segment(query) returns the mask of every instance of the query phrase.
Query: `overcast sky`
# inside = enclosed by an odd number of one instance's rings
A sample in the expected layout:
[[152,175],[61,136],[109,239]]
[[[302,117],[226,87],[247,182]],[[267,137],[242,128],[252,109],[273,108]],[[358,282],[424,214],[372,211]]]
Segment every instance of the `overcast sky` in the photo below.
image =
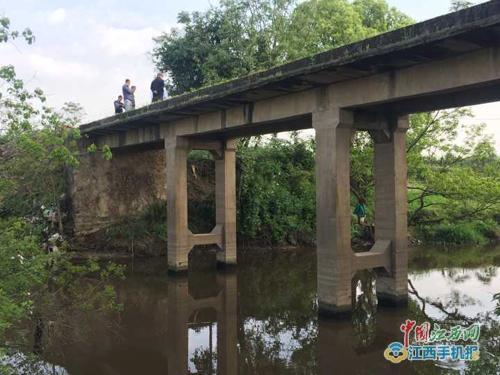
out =
[[[136,103],[140,106],[150,101],[149,84],[155,73],[149,54],[152,48],[152,38],[176,25],[176,16],[179,11],[203,10],[217,1],[201,0],[168,1],[146,0],[74,0],[70,1],[56,0],[0,0],[0,15],[9,16],[14,28],[22,29],[28,25],[36,34],[36,44],[28,46],[20,40],[0,46],[0,65],[13,64],[16,68],[19,76],[33,87],[41,87],[45,92],[51,106],[58,107],[70,100],[83,104],[87,122],[113,114],[112,100],[120,93],[124,78],[129,77],[138,88]],[[450,0],[389,0],[388,2],[419,21],[447,13],[450,4]],[[495,139],[500,152],[500,102],[474,107],[477,121],[488,123],[488,131]]]

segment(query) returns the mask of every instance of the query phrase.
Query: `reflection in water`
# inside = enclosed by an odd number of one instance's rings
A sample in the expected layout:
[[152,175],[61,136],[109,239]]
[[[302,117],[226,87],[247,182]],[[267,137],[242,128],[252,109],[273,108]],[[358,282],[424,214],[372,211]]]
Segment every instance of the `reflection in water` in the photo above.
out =
[[[194,373],[212,374],[216,370],[223,374],[235,374],[237,370],[237,295],[236,274],[217,274],[213,273],[208,275],[213,275],[212,283],[198,284],[198,288],[189,288],[189,278],[172,278],[168,280],[168,312],[167,335],[169,340],[167,349],[168,369],[168,374],[181,374]],[[201,348],[194,340],[199,341],[202,332],[208,332],[208,348]],[[197,277],[206,277],[206,275],[196,273],[190,277],[192,284]],[[216,342],[213,336],[214,331],[211,323],[216,323]],[[190,328],[197,334],[188,335]],[[190,351],[189,337],[192,341],[191,346],[194,350]],[[203,330],[204,326],[209,328]]]
[[[438,374],[446,373],[432,362],[391,364],[381,356],[390,342],[402,340],[399,325],[408,317],[421,321],[424,317],[447,319],[446,312],[457,312],[471,319],[483,314],[482,323],[495,328],[495,321],[483,315],[497,306],[492,300],[493,292],[500,290],[500,279],[497,268],[462,270],[457,269],[420,271],[410,276],[418,296],[413,295],[408,308],[384,308],[377,306],[374,274],[366,271],[356,275],[353,281],[354,314],[350,320],[325,320],[317,318],[315,251],[248,251],[242,253],[237,271],[230,273],[197,271],[184,278],[167,277],[166,263],[156,260],[135,262],[133,270],[125,280],[116,285],[124,311],[118,315],[90,314],[88,319],[68,325],[69,318],[51,322],[52,332],[46,337],[57,337],[57,340],[45,340],[43,351],[44,360],[66,369],[69,374],[121,374],[264,374]],[[493,363],[488,369],[495,368],[498,329],[485,349]]]
[[188,345],[188,369],[189,374],[196,374],[200,373],[207,374],[213,374],[217,373],[217,337],[216,335],[217,323],[209,322],[189,324]]

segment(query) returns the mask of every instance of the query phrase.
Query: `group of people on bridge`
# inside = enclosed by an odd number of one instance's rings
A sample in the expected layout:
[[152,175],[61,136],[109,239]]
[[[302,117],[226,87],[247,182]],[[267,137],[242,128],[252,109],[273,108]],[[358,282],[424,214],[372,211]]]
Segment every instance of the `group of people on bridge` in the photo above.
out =
[[[115,114],[123,113],[125,111],[129,111],[135,109],[135,96],[136,86],[131,86],[131,82],[130,79],[126,79],[124,84],[122,87],[122,95],[117,96],[119,97],[114,102]],[[165,93],[165,83],[162,73],[158,73],[155,79],[151,83],[150,87],[152,94],[152,103],[163,100]]]

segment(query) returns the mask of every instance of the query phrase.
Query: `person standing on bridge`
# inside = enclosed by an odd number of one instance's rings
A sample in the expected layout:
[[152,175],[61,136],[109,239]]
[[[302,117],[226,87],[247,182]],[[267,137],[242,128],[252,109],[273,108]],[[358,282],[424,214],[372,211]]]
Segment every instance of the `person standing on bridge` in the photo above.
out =
[[163,79],[163,75],[162,73],[158,73],[155,79],[151,82],[151,86],[150,86],[152,93],[152,103],[163,100],[164,96],[164,93],[165,83]]
[[117,100],[114,101],[114,104],[115,114],[123,113],[124,111],[123,95],[119,95],[117,99]]
[[134,93],[133,86],[131,89],[130,84],[131,83],[130,79],[126,79],[125,82],[126,83],[122,86],[122,90],[124,99],[124,106],[126,111],[128,111],[134,109],[135,103]]

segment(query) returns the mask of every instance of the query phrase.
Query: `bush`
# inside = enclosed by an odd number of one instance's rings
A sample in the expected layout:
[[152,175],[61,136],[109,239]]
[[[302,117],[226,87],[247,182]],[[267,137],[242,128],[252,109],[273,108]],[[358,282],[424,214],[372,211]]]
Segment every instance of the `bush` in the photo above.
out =
[[423,226],[418,228],[417,231],[420,237],[427,243],[448,244],[484,244],[490,239],[495,237],[498,229],[494,223],[478,221],[478,222],[447,223],[430,226]]
[[312,243],[315,231],[315,201],[314,148],[312,142],[298,139],[287,141],[272,138],[268,143],[256,146],[244,147],[238,150],[240,170],[240,176],[238,190],[238,233],[241,239],[249,241],[257,241],[262,244],[283,244]]

